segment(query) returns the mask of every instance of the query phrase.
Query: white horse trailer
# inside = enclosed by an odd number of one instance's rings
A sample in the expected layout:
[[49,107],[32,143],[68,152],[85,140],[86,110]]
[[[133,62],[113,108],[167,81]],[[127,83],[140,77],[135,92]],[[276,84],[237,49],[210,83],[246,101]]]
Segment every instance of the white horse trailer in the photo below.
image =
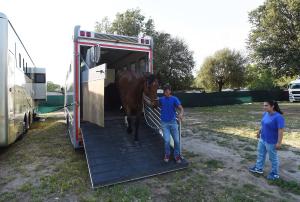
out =
[[[97,125],[103,125],[104,119],[104,91],[110,84],[114,84],[116,75],[119,70],[130,70],[142,72],[153,72],[152,59],[152,51],[153,43],[152,38],[148,36],[142,37],[133,37],[105,34],[88,31],[80,30],[80,26],[76,26],[74,30],[73,43],[74,43],[73,56],[73,60],[69,67],[66,80],[65,89],[65,104],[66,106],[65,111],[70,137],[74,148],[79,148],[83,146],[81,130],[80,124],[82,120],[91,119],[90,111],[93,110],[97,117],[91,122],[98,122]],[[98,93],[102,94],[99,101],[101,106],[97,105],[100,109],[96,110],[89,108],[92,101],[87,98],[90,97],[85,95],[85,88],[91,88],[91,86],[87,87],[93,81],[98,81],[97,88]]]
[[153,73],[152,57],[153,43],[152,38],[148,36],[142,37],[134,37],[105,34],[81,30],[79,26],[75,26],[74,37],[73,61],[69,68],[66,79],[65,96],[65,112],[68,131],[74,148],[79,148],[84,147],[91,181],[92,187],[106,186],[123,182],[139,179],[186,168],[188,164],[185,160],[182,164],[171,163],[166,165],[163,161],[164,145],[162,137],[159,133],[160,121],[159,109],[154,109],[144,104],[144,113],[145,117],[140,125],[139,131],[140,139],[139,144],[134,144],[133,135],[127,134],[123,115],[120,111],[120,105],[122,104],[117,102],[118,98],[118,90],[116,86],[117,76],[125,70],[129,70],[141,73],[146,72]]
[[[35,79],[37,76],[39,81],[45,89],[45,69],[38,77],[35,73],[36,68],[34,63],[23,43],[8,18],[2,13],[0,13],[0,146],[6,146],[14,142],[20,135],[25,133],[30,128],[38,101],[39,100],[34,98],[36,92],[35,85]],[[46,98],[43,95],[41,99]]]

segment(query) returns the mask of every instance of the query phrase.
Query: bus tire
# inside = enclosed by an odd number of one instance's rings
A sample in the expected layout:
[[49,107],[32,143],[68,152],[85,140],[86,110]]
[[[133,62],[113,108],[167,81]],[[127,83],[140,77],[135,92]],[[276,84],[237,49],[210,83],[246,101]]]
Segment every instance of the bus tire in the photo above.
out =
[[30,112],[29,111],[28,118],[28,125],[29,129],[32,123],[32,116]]

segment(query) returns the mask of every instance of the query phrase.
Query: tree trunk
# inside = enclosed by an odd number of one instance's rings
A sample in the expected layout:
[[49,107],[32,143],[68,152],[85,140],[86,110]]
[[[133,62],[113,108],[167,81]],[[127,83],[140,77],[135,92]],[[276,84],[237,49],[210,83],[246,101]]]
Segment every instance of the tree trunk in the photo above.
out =
[[224,84],[221,80],[221,82],[218,82],[218,92],[221,92],[222,90],[222,88]]

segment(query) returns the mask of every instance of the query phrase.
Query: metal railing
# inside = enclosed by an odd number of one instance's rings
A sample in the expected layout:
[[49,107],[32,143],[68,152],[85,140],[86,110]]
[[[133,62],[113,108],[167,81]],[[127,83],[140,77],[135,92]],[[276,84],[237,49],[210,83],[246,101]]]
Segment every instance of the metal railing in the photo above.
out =
[[[161,109],[159,106],[155,108],[153,107],[152,107],[150,98],[145,95],[143,95],[143,107],[145,120],[148,126],[154,130],[158,133],[163,137],[163,133],[161,125]],[[180,151],[180,155],[182,150],[181,137],[181,122],[177,117],[176,119],[178,126],[179,135]],[[171,139],[170,143],[173,148],[174,148],[174,142],[172,137],[171,135]],[[178,115],[177,111],[176,114]]]

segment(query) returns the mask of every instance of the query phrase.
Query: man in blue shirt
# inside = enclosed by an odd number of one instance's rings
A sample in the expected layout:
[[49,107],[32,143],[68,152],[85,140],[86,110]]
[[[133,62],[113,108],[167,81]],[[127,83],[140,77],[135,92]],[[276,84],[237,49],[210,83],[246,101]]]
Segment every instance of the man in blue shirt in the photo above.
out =
[[176,121],[176,109],[180,110],[179,111],[178,117],[180,121],[182,120],[183,116],[183,108],[178,98],[174,96],[171,95],[171,86],[167,84],[163,87],[164,92],[164,96],[159,98],[159,104],[161,108],[161,122],[163,133],[165,148],[165,153],[164,160],[165,162],[169,162],[170,156],[170,136],[171,134],[174,141],[174,157],[176,161],[176,163],[181,163],[181,155],[179,137],[179,129],[178,125]]

